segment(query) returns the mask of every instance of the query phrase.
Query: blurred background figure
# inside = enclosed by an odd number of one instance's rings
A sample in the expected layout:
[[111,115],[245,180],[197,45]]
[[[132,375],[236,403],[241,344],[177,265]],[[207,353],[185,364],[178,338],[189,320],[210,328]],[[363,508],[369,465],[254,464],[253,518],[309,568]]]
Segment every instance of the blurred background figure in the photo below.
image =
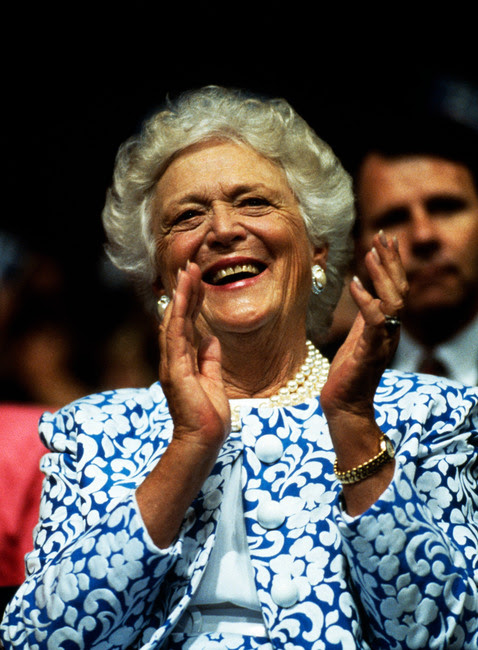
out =
[[85,394],[88,389],[87,382],[79,378],[75,371],[75,329],[69,317],[67,281],[57,260],[45,254],[34,253],[19,246],[18,273],[15,283],[10,281],[9,293],[14,293],[8,320],[4,327],[3,346],[0,379],[1,399],[25,403],[37,403],[61,406]]
[[[443,92],[432,95],[433,102],[427,106],[417,106],[413,115],[388,113],[361,132],[362,140],[354,153],[350,167],[354,176],[357,205],[357,225],[356,230],[357,260],[363,259],[364,252],[370,248],[373,235],[382,229],[390,236],[396,236],[411,289],[403,315],[403,332],[392,366],[400,370],[424,372],[446,376],[470,385],[478,384],[478,121],[477,116],[478,92],[470,86],[466,87],[460,100],[459,87],[456,83],[450,88],[442,83]],[[366,277],[359,263],[355,270],[360,277]],[[347,314],[347,303],[344,297],[343,310]]]
[[97,389],[146,386],[156,380],[158,357],[156,351],[156,321],[145,309],[133,286],[125,283],[103,258],[90,260],[96,268],[96,279],[87,292],[82,292],[82,277],[71,277],[60,259],[50,253],[33,251],[16,237],[5,233],[1,239],[2,279],[0,294],[0,400],[9,402],[43,404],[58,408]]
[[107,390],[125,387],[137,388],[148,386],[157,381],[159,358],[157,340],[158,324],[155,316],[148,312],[141,296],[136,292],[135,287],[126,282],[123,274],[114,267],[105,255],[99,262],[99,283],[102,288],[101,297],[102,329],[97,336],[97,349],[95,355],[98,368],[95,379],[95,384],[98,390]]
[[[33,549],[33,529],[38,520],[41,489],[43,475],[40,469],[40,459],[48,451],[39,439],[38,424],[43,411],[53,411],[94,390],[113,388],[146,386],[155,381],[157,373],[156,328],[154,319],[137,308],[140,301],[133,288],[122,283],[106,262],[99,260],[96,292],[89,292],[89,302],[82,299],[75,283],[71,281],[61,261],[46,251],[35,251],[17,235],[7,230],[0,230],[0,554],[0,615],[25,576],[24,555]],[[88,322],[92,320],[98,326],[93,337]]]

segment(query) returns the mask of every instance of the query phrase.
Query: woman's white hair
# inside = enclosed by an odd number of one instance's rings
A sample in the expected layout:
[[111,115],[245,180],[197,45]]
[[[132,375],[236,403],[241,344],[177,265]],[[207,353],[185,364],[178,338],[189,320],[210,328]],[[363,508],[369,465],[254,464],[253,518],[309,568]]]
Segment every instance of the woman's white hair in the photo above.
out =
[[103,222],[108,240],[107,251],[114,265],[132,275],[141,291],[153,305],[152,285],[160,273],[156,259],[156,243],[152,234],[150,207],[156,184],[174,156],[191,145],[217,137],[246,144],[282,168],[295,195],[312,245],[328,244],[327,285],[320,295],[311,294],[307,318],[308,336],[317,343],[323,340],[331,322],[333,312],[341,293],[344,275],[351,255],[351,233],[354,217],[354,204],[351,180],[332,151],[284,99],[266,99],[241,91],[214,86],[209,86],[184,94],[148,119],[140,134],[129,139],[120,148],[116,159],[113,182],[107,194],[103,215]]

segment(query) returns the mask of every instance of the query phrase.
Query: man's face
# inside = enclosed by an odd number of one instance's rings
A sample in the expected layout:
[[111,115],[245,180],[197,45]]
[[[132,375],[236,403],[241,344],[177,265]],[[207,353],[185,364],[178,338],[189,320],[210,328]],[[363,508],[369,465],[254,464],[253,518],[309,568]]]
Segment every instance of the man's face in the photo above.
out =
[[462,307],[468,303],[474,303],[475,314],[478,309],[478,193],[468,167],[436,157],[412,156],[389,159],[371,153],[364,161],[357,182],[358,210],[361,230],[358,240],[359,265],[365,253],[372,245],[372,236],[382,228],[388,236],[396,236],[410,287],[406,310],[412,316]]

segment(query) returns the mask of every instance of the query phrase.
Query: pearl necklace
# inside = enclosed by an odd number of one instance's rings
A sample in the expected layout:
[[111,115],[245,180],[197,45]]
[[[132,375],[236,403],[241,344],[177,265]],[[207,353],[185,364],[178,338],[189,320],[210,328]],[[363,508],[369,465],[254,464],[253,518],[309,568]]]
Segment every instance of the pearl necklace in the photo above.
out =
[[[278,393],[264,400],[259,406],[262,407],[275,407],[296,405],[301,403],[306,399],[319,395],[327,379],[330,364],[328,360],[317,350],[311,341],[307,341],[307,356],[299,371],[298,371],[293,379],[289,380],[285,386],[279,389]],[[237,431],[241,430],[241,420],[240,413],[241,407],[238,405],[232,409],[231,418],[232,431]]]

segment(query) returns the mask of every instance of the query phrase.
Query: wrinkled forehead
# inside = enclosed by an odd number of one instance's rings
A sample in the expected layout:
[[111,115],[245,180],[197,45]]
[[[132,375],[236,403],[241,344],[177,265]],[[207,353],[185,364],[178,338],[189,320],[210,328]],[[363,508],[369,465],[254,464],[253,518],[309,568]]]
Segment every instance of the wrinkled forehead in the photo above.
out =
[[233,194],[250,188],[263,187],[287,195],[293,195],[285,173],[281,167],[251,147],[242,143],[214,139],[192,145],[183,150],[171,160],[156,184],[154,202],[155,208],[161,210],[172,202],[182,201],[189,196],[204,197],[221,189],[226,193]]
[[242,151],[244,155],[249,155],[252,159],[261,160],[283,172],[282,164],[277,160],[273,160],[268,156],[254,147],[249,143],[245,141],[236,134],[216,133],[218,134],[212,134],[200,140],[175,151],[166,159],[158,171],[157,180],[159,180],[172,164],[179,159],[201,152],[212,152],[218,147],[228,147]]

